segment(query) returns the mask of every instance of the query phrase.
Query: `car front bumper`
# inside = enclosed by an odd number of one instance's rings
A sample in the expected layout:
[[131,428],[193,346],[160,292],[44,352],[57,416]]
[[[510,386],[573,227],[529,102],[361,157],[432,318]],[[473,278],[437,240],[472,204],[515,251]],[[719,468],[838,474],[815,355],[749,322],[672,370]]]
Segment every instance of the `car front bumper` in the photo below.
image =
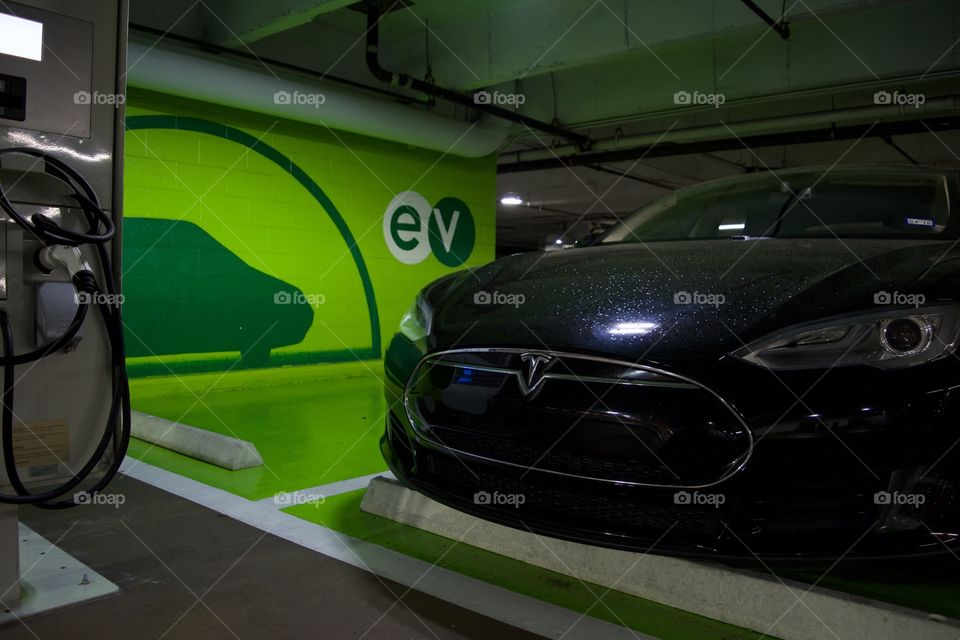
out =
[[[792,412],[781,415],[752,407],[745,420],[755,443],[746,462],[731,476],[693,486],[653,486],[617,476],[622,458],[601,459],[595,448],[573,462],[590,461],[591,474],[558,473],[546,464],[519,465],[426,436],[413,425],[405,402],[393,403],[381,443],[382,452],[392,471],[409,486],[449,506],[505,525],[578,542],[655,553],[737,559],[868,558],[946,553],[957,546],[960,533],[957,451],[949,448],[957,432],[958,400],[952,389],[942,387],[898,400],[901,410],[886,409],[863,412],[863,396],[852,402],[835,393],[813,393]],[[405,398],[409,369],[398,377],[388,361],[387,396],[394,400]],[[774,407],[786,406],[786,398],[768,392],[757,400]],[[852,372],[840,372],[827,385],[845,385]],[[516,432],[496,434],[508,449]],[[751,383],[749,375],[740,370],[736,378],[741,385]],[[478,424],[463,427],[462,432],[476,436]],[[717,379],[732,379],[726,371]]]

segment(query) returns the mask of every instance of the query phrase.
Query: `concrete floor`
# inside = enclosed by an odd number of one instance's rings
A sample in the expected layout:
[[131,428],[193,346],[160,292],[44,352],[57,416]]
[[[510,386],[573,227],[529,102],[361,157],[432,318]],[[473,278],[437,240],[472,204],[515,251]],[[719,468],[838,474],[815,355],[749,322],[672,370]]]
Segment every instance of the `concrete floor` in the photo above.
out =
[[539,637],[415,591],[406,592],[407,588],[275,537],[130,478],[120,477],[111,486],[111,493],[123,494],[127,500],[119,509],[106,505],[54,512],[23,508],[21,521],[121,587],[120,595],[46,614],[0,628],[3,640],[75,638],[122,638],[126,640],[172,638],[215,640],[231,638],[461,639],[478,638],[526,639]]

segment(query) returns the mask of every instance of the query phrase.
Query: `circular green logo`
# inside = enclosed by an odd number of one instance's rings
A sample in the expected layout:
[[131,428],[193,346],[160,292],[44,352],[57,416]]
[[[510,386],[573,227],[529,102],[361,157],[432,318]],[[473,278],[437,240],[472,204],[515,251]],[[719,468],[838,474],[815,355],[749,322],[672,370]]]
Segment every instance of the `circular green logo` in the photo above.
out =
[[475,225],[469,208],[461,199],[453,197],[445,197],[438,202],[434,208],[428,225],[430,246],[437,259],[444,265],[454,267],[463,264],[471,255],[475,242]]
[[432,208],[419,193],[408,191],[397,195],[388,206],[383,219],[384,237],[389,249],[398,260],[407,264],[418,264],[432,251],[440,263],[450,267],[460,266],[469,259],[475,244],[476,230],[472,214],[464,201],[455,197],[444,197]]

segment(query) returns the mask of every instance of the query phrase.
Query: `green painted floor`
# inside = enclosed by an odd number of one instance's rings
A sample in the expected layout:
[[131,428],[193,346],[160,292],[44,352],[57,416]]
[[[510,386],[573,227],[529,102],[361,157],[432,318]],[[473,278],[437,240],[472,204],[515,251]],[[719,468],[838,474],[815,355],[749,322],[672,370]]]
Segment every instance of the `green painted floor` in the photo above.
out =
[[379,362],[357,363],[292,367],[281,369],[137,379],[130,382],[133,409],[255,443],[264,460],[264,466],[232,472],[137,440],[131,441],[130,456],[254,501],[280,492],[296,490],[386,470],[378,446],[386,410]]
[[[859,563],[836,567],[827,577],[820,581],[818,586],[854,594],[960,620],[960,558],[948,556],[925,559],[890,561],[879,561],[868,564]],[[820,576],[817,572],[779,572],[781,578],[789,578],[803,582],[816,583]]]
[[[380,362],[361,362],[138,379],[131,382],[134,409],[254,442],[264,458],[264,467],[232,472],[138,441],[131,443],[130,456],[251,500],[386,470],[377,446],[386,412]],[[442,566],[531,596],[666,639],[757,637],[754,633],[612,591],[598,604],[595,598],[605,590],[591,584],[589,588],[567,577],[461,544],[444,556],[452,541],[359,511],[363,491],[329,497],[323,505],[303,505],[287,510],[295,516],[401,552]],[[960,619],[960,560],[948,557],[931,561],[887,562],[836,567],[819,585]],[[816,583],[819,572],[778,572],[781,577]]]
[[432,564],[497,585],[506,589],[666,640],[737,640],[759,637],[758,633],[632,596],[537,567],[360,511],[360,503],[365,490],[330,496],[321,504],[310,504],[287,508],[285,512],[363,540],[389,548]]

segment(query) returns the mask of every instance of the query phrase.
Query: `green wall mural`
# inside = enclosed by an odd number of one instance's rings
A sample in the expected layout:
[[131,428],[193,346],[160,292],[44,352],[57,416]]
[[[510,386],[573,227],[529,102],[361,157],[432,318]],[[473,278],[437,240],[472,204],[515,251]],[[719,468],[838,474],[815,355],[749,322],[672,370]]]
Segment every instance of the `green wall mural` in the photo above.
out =
[[[123,275],[130,372],[135,375],[376,358],[418,289],[428,282],[458,268],[478,266],[494,258],[494,160],[464,160],[374,139],[300,125],[152,94],[133,94],[129,102],[126,139],[124,256]],[[412,211],[419,225],[415,233],[402,229],[397,232],[404,246],[414,241],[424,254],[415,261],[403,260],[382,231],[391,226],[392,201],[415,188],[420,200]]]
[[271,349],[301,343],[313,322],[314,313],[303,292],[292,285],[255,269],[245,263],[197,225],[190,222],[160,219],[128,218],[124,227],[124,259],[133,266],[125,280],[125,323],[129,328],[126,345],[128,356],[135,357],[195,353],[239,352],[245,364],[252,366],[268,366]]

